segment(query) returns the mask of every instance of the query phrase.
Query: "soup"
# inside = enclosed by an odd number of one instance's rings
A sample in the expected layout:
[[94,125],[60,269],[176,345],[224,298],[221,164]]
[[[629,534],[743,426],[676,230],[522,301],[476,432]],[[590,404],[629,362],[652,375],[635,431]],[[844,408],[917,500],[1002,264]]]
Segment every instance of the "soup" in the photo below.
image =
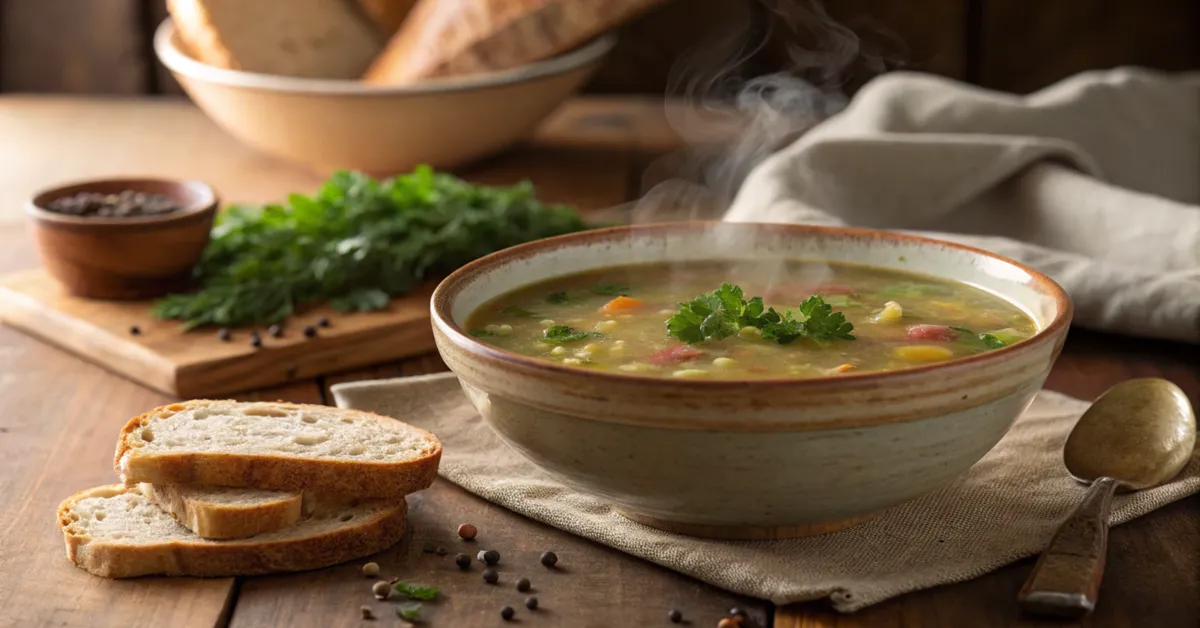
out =
[[901,369],[985,352],[1025,339],[1038,331],[1033,321],[1012,303],[969,285],[916,274],[857,265],[796,260],[784,262],[720,262],[630,265],[559,277],[510,292],[483,305],[467,320],[467,331],[487,343],[512,352],[582,368],[665,377],[737,379],[798,378]]

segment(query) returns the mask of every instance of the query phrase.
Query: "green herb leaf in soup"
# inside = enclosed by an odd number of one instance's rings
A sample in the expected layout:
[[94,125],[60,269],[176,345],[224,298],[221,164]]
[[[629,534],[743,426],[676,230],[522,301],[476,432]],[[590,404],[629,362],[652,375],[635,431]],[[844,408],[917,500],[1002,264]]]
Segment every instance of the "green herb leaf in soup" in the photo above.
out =
[[547,295],[545,300],[549,303],[559,305],[567,303],[570,301],[569,294],[565,291],[556,291]]
[[602,334],[595,332],[584,332],[565,325],[556,325],[546,328],[543,334],[543,341],[552,344],[562,344],[576,342],[591,338],[600,338]]

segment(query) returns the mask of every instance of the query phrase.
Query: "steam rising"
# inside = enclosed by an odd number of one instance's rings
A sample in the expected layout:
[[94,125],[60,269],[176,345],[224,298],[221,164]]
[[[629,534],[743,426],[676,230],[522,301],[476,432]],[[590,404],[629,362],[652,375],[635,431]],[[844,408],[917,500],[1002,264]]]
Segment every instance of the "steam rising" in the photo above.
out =
[[[871,76],[884,72],[890,60],[867,46],[853,30],[832,18],[817,0],[757,0],[754,13],[713,40],[704,42],[675,65],[667,93],[683,97],[684,107],[667,106],[667,120],[691,148],[664,158],[648,167],[645,180],[656,182],[631,211],[631,222],[644,223],[671,220],[713,220],[721,218],[750,169],[777,150],[790,143],[815,124],[845,108],[847,101],[845,91],[852,74]],[[751,60],[773,40],[783,40],[789,62],[784,71],[758,76],[746,77]]]

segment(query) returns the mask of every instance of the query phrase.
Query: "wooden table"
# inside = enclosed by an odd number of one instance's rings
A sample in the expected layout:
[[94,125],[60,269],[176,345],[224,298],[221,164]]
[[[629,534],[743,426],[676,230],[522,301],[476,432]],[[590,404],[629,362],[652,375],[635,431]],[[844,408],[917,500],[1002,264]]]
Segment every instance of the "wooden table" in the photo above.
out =
[[[253,578],[103,580],[69,565],[52,514],[61,499],[81,489],[114,481],[111,460],[116,431],[130,416],[171,400],[8,328],[0,330],[0,626],[172,627],[363,626],[357,607],[372,600],[356,563],[303,574]],[[443,599],[425,610],[429,626],[498,626],[500,605],[520,600],[514,591],[481,585],[477,573],[459,574],[449,558],[422,552],[427,542],[455,547],[454,526],[470,520],[481,529],[481,543],[501,549],[508,565],[531,565],[538,551],[553,548],[563,557],[564,569],[557,573],[528,569],[544,607],[536,616],[521,611],[522,625],[602,626],[667,625],[666,610],[680,607],[696,626],[712,626],[731,605],[746,608],[759,626],[786,628],[826,626],[1003,626],[1021,624],[1013,600],[1032,563],[1028,559],[975,580],[907,595],[845,617],[820,602],[776,608],[766,602],[744,599],[495,507],[442,480],[410,500],[411,531],[403,542],[377,558],[386,574],[441,586]],[[264,200],[316,186],[317,177],[242,148],[183,101],[0,98],[0,273],[37,264],[20,224],[19,205],[33,188],[61,180],[115,173],[187,175],[209,180],[230,200]],[[599,210],[637,197],[642,174],[654,156],[678,146],[661,117],[661,106],[650,101],[588,100],[571,103],[543,128],[531,145],[466,171],[467,177],[496,183],[531,177],[545,198]],[[1087,626],[1200,627],[1200,495],[1113,530],[1101,603]],[[1123,378],[1161,375],[1184,387],[1195,404],[1200,398],[1200,363],[1196,347],[1129,339],[1074,330],[1047,387],[1089,400]],[[445,370],[433,355],[248,394],[242,398],[330,403],[329,385],[346,381]],[[387,615],[374,625],[397,625]]]

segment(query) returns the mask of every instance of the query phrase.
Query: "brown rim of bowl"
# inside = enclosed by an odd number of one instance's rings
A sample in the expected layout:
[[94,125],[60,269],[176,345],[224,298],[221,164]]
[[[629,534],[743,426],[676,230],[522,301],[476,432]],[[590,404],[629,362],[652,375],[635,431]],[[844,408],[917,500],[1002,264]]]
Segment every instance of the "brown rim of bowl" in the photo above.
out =
[[[456,344],[478,356],[543,372],[586,376],[614,382],[634,382],[669,388],[694,389],[762,387],[817,388],[911,378],[977,364],[998,363],[1017,353],[1031,350],[1049,341],[1068,326],[1073,314],[1073,306],[1066,292],[1049,277],[1021,263],[981,249],[926,237],[862,228],[766,223],[726,223],[718,221],[696,221],[613,227],[579,232],[533,241],[502,250],[470,262],[447,276],[436,288],[430,301],[433,323]],[[1036,290],[1053,298],[1058,310],[1053,320],[1031,337],[1014,344],[987,352],[931,364],[890,371],[873,371],[808,378],[713,379],[696,380],[658,377],[618,372],[577,369],[552,362],[503,350],[479,341],[453,323],[448,311],[451,300],[462,290],[457,284],[508,260],[531,257],[544,250],[596,239],[602,239],[621,233],[706,229],[715,225],[738,225],[755,228],[804,234],[820,233],[848,237],[864,237],[905,243],[928,244],[951,248],[993,259],[1016,267],[1028,273]]]
[[375,84],[355,79],[317,79],[292,77],[219,68],[205,64],[193,58],[175,45],[173,36],[175,31],[172,18],[167,18],[157,27],[153,40],[153,46],[157,57],[169,70],[187,77],[222,85],[287,93],[374,97],[414,96],[498,87],[563,74],[599,61],[616,46],[617,36],[612,34],[602,35],[567,52],[544,60],[506,70],[464,76],[433,79],[413,85],[397,86]]
[[[121,227],[142,226],[150,227],[189,220],[215,209],[219,202],[218,194],[208,183],[194,179],[176,179],[152,177],[115,177],[65,183],[39,191],[25,205],[26,214],[38,220],[69,226]],[[187,205],[178,211],[148,216],[120,217],[85,217],[63,214],[46,209],[45,205],[57,198],[81,192],[91,191],[100,184],[123,184],[134,190],[147,183],[162,184],[177,187],[186,187],[198,196],[198,200]]]

